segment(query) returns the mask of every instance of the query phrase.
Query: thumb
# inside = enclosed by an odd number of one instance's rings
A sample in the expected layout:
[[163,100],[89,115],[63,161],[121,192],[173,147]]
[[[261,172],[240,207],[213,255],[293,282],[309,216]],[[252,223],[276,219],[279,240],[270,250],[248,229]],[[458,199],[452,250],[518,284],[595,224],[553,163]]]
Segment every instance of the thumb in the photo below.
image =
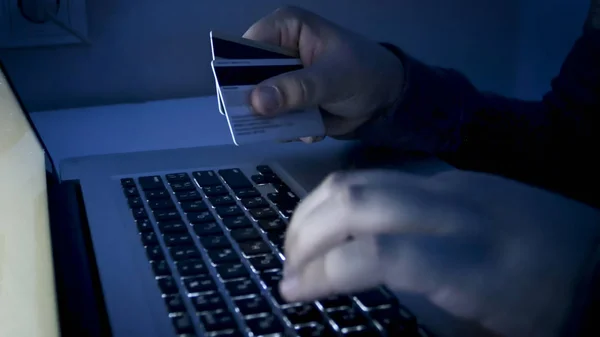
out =
[[285,73],[271,78],[262,82],[252,91],[250,99],[253,109],[258,113],[264,115],[274,115],[292,110],[297,110],[311,107],[315,107],[321,104],[324,98],[328,96],[327,87],[325,84],[325,73],[318,71],[318,67],[313,66],[299,70]]

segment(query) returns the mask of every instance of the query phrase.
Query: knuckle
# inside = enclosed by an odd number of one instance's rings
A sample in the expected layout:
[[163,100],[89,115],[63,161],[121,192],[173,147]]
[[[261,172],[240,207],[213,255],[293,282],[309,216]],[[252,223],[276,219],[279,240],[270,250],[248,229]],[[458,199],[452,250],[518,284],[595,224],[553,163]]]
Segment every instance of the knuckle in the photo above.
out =
[[348,173],[346,172],[341,171],[337,171],[332,173],[327,177],[327,181],[328,185],[329,186],[333,188],[337,188],[344,184],[348,179],[347,180]]
[[346,206],[347,208],[352,209],[360,205],[364,198],[365,190],[365,186],[353,183],[347,174],[340,173],[332,177],[331,186],[333,194],[334,193],[340,198],[342,205]]

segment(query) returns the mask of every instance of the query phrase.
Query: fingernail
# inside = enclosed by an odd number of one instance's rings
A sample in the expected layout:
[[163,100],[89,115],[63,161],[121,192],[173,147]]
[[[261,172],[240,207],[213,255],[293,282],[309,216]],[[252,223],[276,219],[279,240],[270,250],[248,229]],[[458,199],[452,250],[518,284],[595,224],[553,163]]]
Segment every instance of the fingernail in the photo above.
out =
[[277,111],[281,107],[282,101],[281,93],[276,87],[272,86],[267,86],[263,87],[258,87],[256,91],[258,98],[261,110],[260,112],[264,114],[271,114]]

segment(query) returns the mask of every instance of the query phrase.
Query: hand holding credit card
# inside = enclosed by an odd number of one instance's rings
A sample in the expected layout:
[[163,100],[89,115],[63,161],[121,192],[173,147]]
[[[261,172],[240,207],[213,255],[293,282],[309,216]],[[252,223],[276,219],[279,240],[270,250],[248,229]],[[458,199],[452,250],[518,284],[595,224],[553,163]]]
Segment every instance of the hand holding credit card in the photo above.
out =
[[325,129],[321,115],[317,107],[308,110],[296,111],[274,117],[266,117],[255,114],[252,110],[249,99],[250,92],[262,81],[286,72],[302,69],[302,63],[295,52],[279,47],[261,44],[247,39],[229,37],[211,31],[211,44],[213,56],[212,67],[215,78],[219,108],[220,112],[226,116],[234,143],[238,145],[256,142],[264,142],[283,141],[312,136],[324,136]]

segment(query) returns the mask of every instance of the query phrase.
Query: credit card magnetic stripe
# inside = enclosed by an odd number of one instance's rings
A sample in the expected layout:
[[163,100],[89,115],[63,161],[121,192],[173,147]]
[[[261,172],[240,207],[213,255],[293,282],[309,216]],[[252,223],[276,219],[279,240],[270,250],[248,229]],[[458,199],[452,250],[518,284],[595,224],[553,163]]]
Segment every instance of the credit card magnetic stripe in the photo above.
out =
[[218,82],[218,85],[222,87],[229,86],[233,86],[256,85],[270,78],[287,72],[299,70],[303,68],[302,64],[292,65],[282,65],[260,66],[218,66],[215,64],[213,68]]

